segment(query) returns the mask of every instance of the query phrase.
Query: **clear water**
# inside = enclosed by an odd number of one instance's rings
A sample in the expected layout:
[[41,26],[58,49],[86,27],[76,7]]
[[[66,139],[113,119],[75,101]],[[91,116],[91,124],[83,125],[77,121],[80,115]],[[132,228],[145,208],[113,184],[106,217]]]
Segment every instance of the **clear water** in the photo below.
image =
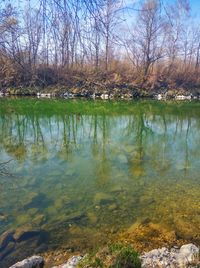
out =
[[8,174],[0,174],[0,214],[0,234],[9,229],[14,229],[31,224],[33,229],[38,228],[50,232],[49,245],[56,246],[66,244],[80,249],[93,247],[94,245],[106,242],[117,233],[128,228],[136,222],[141,222],[145,219],[180,233],[183,238],[200,242],[200,103],[196,102],[167,103],[152,101],[124,102],[109,102],[21,99],[0,99],[0,163],[12,159],[7,165]]

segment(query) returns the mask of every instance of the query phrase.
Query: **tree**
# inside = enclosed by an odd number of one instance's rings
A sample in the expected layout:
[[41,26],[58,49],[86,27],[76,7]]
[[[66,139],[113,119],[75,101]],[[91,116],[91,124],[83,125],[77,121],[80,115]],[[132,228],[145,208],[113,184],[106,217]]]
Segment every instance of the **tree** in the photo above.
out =
[[152,68],[155,63],[164,56],[164,50],[163,46],[165,38],[163,34],[164,25],[164,21],[161,12],[161,6],[157,0],[146,0],[142,6],[137,19],[137,24],[135,32],[136,36],[135,39],[139,48],[139,52],[141,56],[141,65],[142,63],[144,82],[148,77],[150,68]]

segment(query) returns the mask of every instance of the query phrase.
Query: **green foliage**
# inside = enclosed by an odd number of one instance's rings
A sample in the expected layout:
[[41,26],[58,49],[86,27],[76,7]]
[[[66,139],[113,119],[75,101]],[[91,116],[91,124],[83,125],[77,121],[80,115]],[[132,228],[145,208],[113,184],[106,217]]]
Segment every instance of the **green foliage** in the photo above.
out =
[[103,268],[104,264],[103,266],[103,263],[101,259],[96,257],[95,259],[92,267],[97,268],[101,268],[102,267]]
[[137,252],[132,249],[133,248],[129,246],[117,245],[112,245],[110,248],[113,253],[116,252],[117,254],[114,263],[109,267],[112,268],[140,268],[141,266],[141,261]]
[[89,254],[79,263],[78,267],[81,268],[140,268],[141,266],[141,261],[137,252],[133,250],[131,246],[126,246],[119,244],[113,244],[99,251],[94,255],[94,252]]
[[102,260],[99,258],[92,255],[94,254],[89,254],[78,264],[78,268],[103,268],[105,267]]

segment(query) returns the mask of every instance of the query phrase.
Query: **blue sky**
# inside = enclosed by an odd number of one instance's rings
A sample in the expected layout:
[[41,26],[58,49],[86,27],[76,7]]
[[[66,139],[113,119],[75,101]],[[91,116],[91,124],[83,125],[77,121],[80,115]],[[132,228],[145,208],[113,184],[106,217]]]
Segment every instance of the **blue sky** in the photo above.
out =
[[[187,0],[185,1],[189,1],[191,8],[191,15],[194,17],[199,21],[200,21],[200,0]],[[31,5],[35,7],[37,7],[39,0],[10,0],[11,3],[14,3],[15,6],[18,6],[26,4],[30,1]],[[133,7],[133,6],[137,7],[137,4],[144,0],[122,0],[126,6],[130,6]],[[135,16],[137,12],[131,11],[130,11],[128,16],[127,19],[129,22],[130,18],[129,16],[131,15],[131,17],[135,17]],[[161,0],[166,4],[172,4],[176,2],[176,0]],[[2,0],[0,0],[1,3]],[[178,0],[180,1],[182,0]],[[135,2],[135,6],[134,4]]]
[[[200,19],[200,0],[188,0],[189,4],[190,2],[191,10],[191,15],[199,19]],[[164,0],[165,3],[170,3],[168,4],[173,3],[176,1],[174,0]]]
[[[188,0],[191,6],[191,9],[193,13],[195,13],[200,12],[200,0]],[[125,0],[123,1],[129,5],[133,4],[134,2],[137,3],[142,1],[139,0]],[[164,3],[167,4],[173,3],[177,0],[163,0]]]
[[[198,21],[199,23],[200,19],[200,0],[184,0],[189,2],[191,10],[191,18],[193,18],[196,22]],[[144,0],[123,0],[124,4],[129,7],[133,7],[137,9]],[[130,9],[130,10],[127,11],[127,13],[125,12],[126,21],[128,24],[132,22],[136,18],[137,14],[137,12]],[[165,4],[163,5],[168,5],[172,4],[176,2],[176,0],[163,0],[161,1]],[[181,1],[185,1],[183,0],[178,0]]]
[[200,0],[191,0],[190,2],[191,6],[192,14],[200,16]]

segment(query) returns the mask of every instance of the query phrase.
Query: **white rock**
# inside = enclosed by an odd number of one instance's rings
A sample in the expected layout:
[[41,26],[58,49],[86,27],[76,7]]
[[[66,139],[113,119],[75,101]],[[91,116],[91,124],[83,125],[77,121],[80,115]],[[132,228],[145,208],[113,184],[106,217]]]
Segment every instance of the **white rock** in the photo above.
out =
[[38,95],[38,98],[40,96],[41,97],[45,97],[50,98],[51,97],[51,93],[40,93],[42,94]]
[[[188,245],[184,245],[179,249],[181,250],[177,249],[174,248],[170,250],[166,249],[168,248],[155,249],[142,255],[141,257],[142,263],[142,268],[149,268],[154,267],[159,268],[186,268],[191,266],[189,265],[199,265],[199,248],[192,244],[186,244]],[[197,267],[199,266],[195,266],[193,267]]]
[[195,245],[191,244],[186,244],[188,245],[183,245],[180,249],[179,253],[177,255],[177,261],[180,267],[186,267],[186,265],[193,264],[197,264],[199,260],[199,250]]
[[191,99],[191,95],[187,96],[183,95],[177,95],[175,98],[175,99],[180,100],[190,100]]
[[163,99],[162,94],[158,94],[156,97],[157,100],[162,100]]
[[24,261],[18,262],[10,267],[11,268],[42,268],[44,265],[44,259],[40,256],[32,256],[32,257],[22,260]]
[[109,98],[112,99],[114,98],[114,95],[112,94],[110,94]]
[[101,99],[109,99],[109,95],[107,94],[102,94],[101,97]]
[[82,259],[84,257],[80,256],[74,256],[70,258],[67,262],[67,263],[57,266],[51,267],[54,268],[75,268]]
[[96,98],[96,94],[94,92],[91,96],[91,98],[95,99]]
[[65,92],[64,95],[65,98],[73,98],[75,96],[71,93]]

